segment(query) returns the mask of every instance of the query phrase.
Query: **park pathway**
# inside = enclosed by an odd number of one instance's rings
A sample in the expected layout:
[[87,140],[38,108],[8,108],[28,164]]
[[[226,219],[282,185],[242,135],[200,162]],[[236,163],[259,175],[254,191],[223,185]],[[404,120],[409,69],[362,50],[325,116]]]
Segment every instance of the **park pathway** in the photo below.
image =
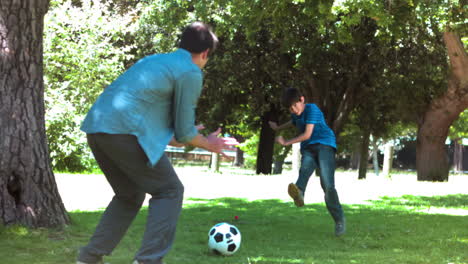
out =
[[[248,200],[267,199],[277,199],[285,201],[291,201],[286,190],[289,183],[295,181],[295,177],[291,172],[287,172],[282,175],[255,175],[240,173],[229,173],[217,174],[190,167],[191,168],[175,168],[185,187],[185,203],[190,202],[188,198],[197,198],[210,199],[224,197],[244,198]],[[342,204],[364,204],[384,196],[393,197],[400,197],[404,195],[427,196],[435,196],[455,194],[468,194],[468,176],[450,176],[450,181],[441,183],[417,182],[415,175],[396,175],[390,179],[372,174],[368,174],[368,180],[357,180],[357,172],[336,172],[336,187]],[[92,211],[105,208],[114,194],[103,175],[56,174],[56,179],[60,194],[68,211]],[[305,197],[305,203],[323,203],[323,194],[318,177],[312,176],[309,182]],[[468,209],[459,209],[454,212],[449,212],[445,209],[444,213],[468,215]],[[432,208],[433,212],[437,214],[436,208]]]

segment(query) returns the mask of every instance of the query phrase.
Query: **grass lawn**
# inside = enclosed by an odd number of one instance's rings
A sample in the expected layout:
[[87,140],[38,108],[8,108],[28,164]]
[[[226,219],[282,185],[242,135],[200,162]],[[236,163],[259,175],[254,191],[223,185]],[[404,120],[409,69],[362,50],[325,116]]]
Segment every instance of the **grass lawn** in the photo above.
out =
[[[395,197],[386,196],[363,204],[343,204],[347,220],[347,234],[341,238],[335,238],[333,222],[323,203],[310,203],[302,208],[296,208],[292,202],[276,199],[251,200],[239,198],[220,198],[216,199],[186,198],[178,227],[176,240],[172,249],[165,259],[168,264],[295,264],[360,263],[365,264],[386,263],[468,264],[468,194],[453,194],[449,195],[429,196],[406,195]],[[31,230],[21,227],[0,227],[0,263],[16,264],[35,263],[74,263],[78,248],[87,242],[101,215],[100,211],[73,211],[69,213],[73,224],[62,230]],[[210,254],[207,247],[208,232],[213,225],[220,222],[230,222],[240,229],[242,236],[242,243],[238,252],[229,258]],[[128,233],[111,256],[104,259],[112,264],[129,264],[139,246],[146,219],[147,211],[145,207],[138,216]],[[446,210],[442,213],[427,210],[432,207]],[[466,212],[460,215],[452,212]]]

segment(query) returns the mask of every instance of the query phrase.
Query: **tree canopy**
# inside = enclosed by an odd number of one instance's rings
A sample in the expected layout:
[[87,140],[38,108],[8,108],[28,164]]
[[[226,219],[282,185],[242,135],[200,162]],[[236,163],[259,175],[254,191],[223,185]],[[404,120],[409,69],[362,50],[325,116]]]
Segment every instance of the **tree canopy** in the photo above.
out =
[[[449,27],[463,35],[466,31],[461,2],[448,0],[426,1],[398,0],[390,1],[286,1],[282,0],[262,1],[231,1],[217,0],[182,1],[112,1],[112,6],[89,1],[57,1],[49,16],[62,16],[63,11],[54,13],[54,9],[79,2],[82,11],[88,6],[88,25],[77,25],[83,27],[69,40],[96,46],[86,51],[80,51],[71,44],[54,52],[76,49],[77,58],[93,55],[91,61],[79,60],[81,66],[76,69],[68,69],[68,76],[75,76],[76,83],[57,77],[51,78],[51,87],[73,87],[75,91],[95,89],[80,100],[92,97],[117,74],[145,54],[174,51],[181,28],[191,21],[202,20],[213,26],[221,44],[210,60],[205,72],[205,87],[198,108],[198,119],[210,128],[221,124],[227,133],[248,137],[261,128],[262,116],[270,111],[279,120],[286,120],[287,112],[281,109],[279,101],[282,90],[289,86],[297,87],[307,95],[308,101],[319,105],[339,139],[349,121],[358,122],[360,128],[376,136],[385,138],[393,134],[394,123],[417,124],[421,121],[431,102],[447,91],[447,74],[449,67],[442,33]],[[100,19],[92,15],[93,10],[102,10]],[[92,72],[91,78],[83,78],[81,71]],[[76,102],[77,107],[86,108],[88,103]],[[73,36],[71,29],[63,28],[61,32],[69,31],[66,36]],[[60,142],[62,133],[50,140]],[[120,28],[112,21],[122,20]],[[57,68],[55,76],[65,75]],[[65,88],[54,94],[63,96]],[[78,109],[69,111],[83,114]],[[60,20],[56,18],[49,23]]]

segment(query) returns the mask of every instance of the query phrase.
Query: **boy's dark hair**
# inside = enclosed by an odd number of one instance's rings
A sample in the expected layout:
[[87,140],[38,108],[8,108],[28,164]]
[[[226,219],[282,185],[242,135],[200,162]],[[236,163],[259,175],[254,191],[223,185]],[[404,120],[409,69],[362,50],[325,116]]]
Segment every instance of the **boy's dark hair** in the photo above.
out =
[[288,108],[292,106],[295,103],[300,101],[302,96],[303,96],[299,90],[291,87],[284,90],[281,103],[282,103],[283,107]]
[[182,48],[192,53],[200,53],[208,49],[210,54],[215,50],[218,43],[218,39],[209,26],[201,22],[194,22],[186,27],[182,32],[181,39],[179,44],[179,48]]

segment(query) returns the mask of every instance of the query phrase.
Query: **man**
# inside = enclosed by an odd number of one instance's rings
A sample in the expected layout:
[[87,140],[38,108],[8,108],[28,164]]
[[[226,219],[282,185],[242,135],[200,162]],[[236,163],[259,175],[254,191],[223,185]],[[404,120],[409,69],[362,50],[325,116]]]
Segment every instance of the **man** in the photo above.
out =
[[202,69],[206,64],[218,41],[215,35],[208,26],[200,22],[195,22],[186,27],[182,34],[179,49],[172,53],[150,55],[137,62],[104,90],[90,110],[80,128],[87,133],[88,142],[96,160],[111,186],[115,195],[105,211],[88,244],[80,249],[77,263],[102,263],[102,256],[110,254],[122,238],[141,207],[147,193],[151,195],[145,232],[141,246],[134,259],[134,264],[160,264],[172,245],[182,204],[184,188],[164,152],[167,144],[188,144],[214,152],[223,154],[222,150],[237,143],[233,138],[219,138],[220,129],[206,137],[198,133],[195,123],[195,112],[196,104],[202,88]]

